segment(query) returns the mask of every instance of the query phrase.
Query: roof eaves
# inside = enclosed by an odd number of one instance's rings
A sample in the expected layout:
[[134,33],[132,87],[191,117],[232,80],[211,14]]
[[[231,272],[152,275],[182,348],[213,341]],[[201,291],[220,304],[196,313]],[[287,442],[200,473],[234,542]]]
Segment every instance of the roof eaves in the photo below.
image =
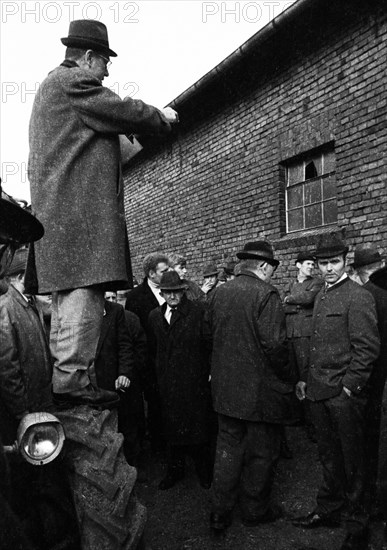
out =
[[168,104],[168,106],[177,109],[187,101],[192,99],[198,92],[202,92],[205,88],[214,82],[216,78],[227,72],[244,58],[256,51],[258,47],[271,38],[286,24],[290,24],[294,17],[299,17],[305,8],[310,8],[312,4],[319,0],[298,0],[283,12],[276,17],[239,47],[221,62]]

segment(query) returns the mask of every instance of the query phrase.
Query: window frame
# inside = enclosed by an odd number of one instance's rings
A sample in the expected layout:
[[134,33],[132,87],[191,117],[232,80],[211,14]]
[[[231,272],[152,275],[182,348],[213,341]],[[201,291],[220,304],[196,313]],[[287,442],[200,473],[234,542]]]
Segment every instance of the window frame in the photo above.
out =
[[[286,234],[289,234],[321,228],[337,224],[337,194],[336,167],[335,145],[331,144],[322,148],[309,151],[301,156],[287,161],[283,164],[284,168],[285,212],[285,228]],[[295,167],[302,168],[303,177],[305,177],[306,166],[312,161],[315,161],[318,157],[321,164],[321,174],[314,177],[289,184],[289,169]],[[306,213],[308,208],[317,206],[320,205],[321,224],[306,225],[307,221],[307,217]],[[305,190],[307,189],[307,185],[320,181],[319,199],[312,202],[306,202]],[[294,207],[289,207],[289,197],[288,190],[298,188],[302,188],[302,202]],[[302,226],[295,229],[289,229],[289,213],[297,211],[302,210]],[[336,211],[336,219],[333,221],[326,221],[327,213],[324,207],[324,204],[335,201]],[[325,198],[324,182],[333,178],[336,193]],[[326,160],[332,153],[334,162],[333,166],[334,170],[324,173]],[[329,162],[332,162],[332,157]]]

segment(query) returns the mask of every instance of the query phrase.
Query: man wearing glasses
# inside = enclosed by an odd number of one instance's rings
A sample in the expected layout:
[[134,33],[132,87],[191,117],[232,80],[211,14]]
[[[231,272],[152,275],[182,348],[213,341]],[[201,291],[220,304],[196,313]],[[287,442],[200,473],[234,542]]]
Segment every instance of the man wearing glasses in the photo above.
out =
[[213,345],[211,368],[211,382],[214,408],[218,415],[219,425],[213,483],[213,503],[210,524],[215,532],[223,531],[231,522],[231,514],[239,496],[243,524],[252,526],[275,521],[281,512],[270,505],[270,495],[275,464],[279,456],[282,427],[290,418],[290,404],[294,381],[289,364],[286,339],[285,316],[277,290],[270,284],[270,280],[279,263],[274,257],[271,245],[267,241],[248,242],[237,256],[241,261],[241,269],[236,278],[217,288],[209,303]]
[[[102,22],[90,20],[79,20],[70,22],[69,35],[61,40],[67,48],[64,62],[50,73],[41,85],[35,100],[30,122],[30,142],[29,175],[33,210],[45,227],[45,237],[35,245],[27,275],[27,288],[34,293],[53,293],[50,345],[54,360],[53,387],[57,402],[107,407],[118,399],[116,393],[99,389],[96,385],[93,366],[103,315],[104,291],[123,288],[131,276],[123,201],[123,183],[121,171],[120,134],[166,135],[177,120],[177,113],[169,108],[161,110],[131,98],[122,99],[101,83],[109,74],[110,57],[118,55],[109,47],[107,29]],[[36,264],[37,285],[32,285],[33,263]]]

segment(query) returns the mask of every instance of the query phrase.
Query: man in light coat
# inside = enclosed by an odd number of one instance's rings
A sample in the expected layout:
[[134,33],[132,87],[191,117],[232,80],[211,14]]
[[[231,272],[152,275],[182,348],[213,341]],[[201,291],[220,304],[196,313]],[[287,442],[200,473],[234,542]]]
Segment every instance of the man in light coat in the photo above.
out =
[[120,164],[120,134],[151,134],[166,135],[170,130],[170,123],[177,122],[177,114],[171,108],[161,111],[138,100],[127,98],[123,100],[101,83],[109,74],[110,57],[118,55],[109,47],[107,29],[102,22],[90,20],[79,20],[70,22],[69,35],[61,40],[67,48],[65,61],[48,75],[41,85],[35,99],[30,122],[30,141],[29,174],[33,210],[45,226],[45,234],[31,255],[27,286],[31,290],[33,267],[36,262],[38,293],[52,293],[51,351],[54,357],[53,389],[57,400],[75,404],[106,405],[117,400],[116,393],[97,389],[93,367],[94,359],[102,321],[105,289],[124,287],[128,279],[129,258],[123,202],[123,183]]

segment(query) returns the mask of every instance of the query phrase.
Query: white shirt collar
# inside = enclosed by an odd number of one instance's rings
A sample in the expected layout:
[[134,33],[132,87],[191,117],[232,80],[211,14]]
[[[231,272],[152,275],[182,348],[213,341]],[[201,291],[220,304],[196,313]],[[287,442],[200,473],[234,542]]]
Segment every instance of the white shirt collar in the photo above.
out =
[[348,275],[345,271],[342,276],[334,283],[331,284],[327,283],[326,284],[326,288],[328,289],[336,285],[345,279],[348,278]]

